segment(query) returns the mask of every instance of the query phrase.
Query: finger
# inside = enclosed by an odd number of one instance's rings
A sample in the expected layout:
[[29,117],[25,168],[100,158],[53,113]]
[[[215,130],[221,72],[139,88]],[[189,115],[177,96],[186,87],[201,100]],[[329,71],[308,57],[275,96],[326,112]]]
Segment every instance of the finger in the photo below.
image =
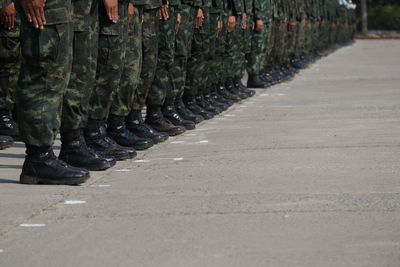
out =
[[108,19],[109,17],[109,20],[113,21],[112,13],[112,9],[110,8],[106,8]]
[[13,29],[14,27],[15,19],[15,15],[11,15],[10,18],[10,29]]
[[44,26],[45,24],[46,26],[46,20],[45,16],[44,9],[42,6],[39,10],[40,16]]
[[38,21],[36,17],[35,12],[32,7],[29,7],[29,13],[32,19],[32,23],[34,24],[35,28],[39,28],[39,26]]
[[40,29],[43,29],[43,23],[41,15],[40,8],[36,8],[34,9],[37,22]]
[[28,9],[24,8],[24,12],[27,17],[28,20],[31,24],[33,20],[31,15],[30,14]]
[[114,9],[114,19],[115,23],[117,23],[119,19],[118,12],[118,6],[115,6]]

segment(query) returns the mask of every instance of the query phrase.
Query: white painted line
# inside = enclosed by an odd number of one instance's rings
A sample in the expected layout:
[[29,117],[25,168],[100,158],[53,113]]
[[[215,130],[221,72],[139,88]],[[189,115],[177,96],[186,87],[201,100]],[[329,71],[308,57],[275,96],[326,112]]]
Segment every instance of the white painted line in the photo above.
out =
[[185,158],[173,158],[174,161],[181,161]]
[[277,96],[285,96],[285,94],[279,93],[281,94],[277,94]]
[[111,185],[104,184],[101,184],[97,185],[91,185],[91,187],[95,187],[102,188],[111,187]]
[[2,249],[0,249],[0,253],[3,253],[5,251]]
[[230,114],[227,114],[223,116],[227,117],[236,117],[236,115]]
[[86,202],[87,201],[79,200],[66,200],[65,199],[64,204],[68,205],[72,205],[85,204]]
[[132,170],[127,169],[118,169],[120,170],[115,170],[115,172],[128,172]]
[[269,94],[267,93],[263,93],[265,94],[260,94],[260,96],[269,96]]
[[146,163],[151,161],[149,160],[136,160],[133,162],[140,163]]
[[191,133],[187,133],[189,134],[185,134],[185,136],[197,136],[197,134]]
[[197,142],[199,143],[209,143],[209,141],[207,140],[203,140],[201,141]]
[[47,225],[45,224],[20,224],[21,227],[44,227]]
[[184,141],[173,141],[169,143],[173,144],[181,144],[186,142]]

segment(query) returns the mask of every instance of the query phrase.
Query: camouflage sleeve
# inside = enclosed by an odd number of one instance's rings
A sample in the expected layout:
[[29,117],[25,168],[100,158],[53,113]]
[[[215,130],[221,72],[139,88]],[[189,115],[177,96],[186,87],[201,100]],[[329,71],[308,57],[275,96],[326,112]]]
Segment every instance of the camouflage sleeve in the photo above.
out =
[[231,8],[231,15],[241,15],[244,11],[244,4],[243,0],[230,0]]
[[13,0],[0,0],[0,8],[6,7],[7,6],[13,2]]
[[264,22],[268,22],[271,20],[272,14],[272,7],[271,0],[254,0],[254,14],[256,19],[260,19],[264,21]]

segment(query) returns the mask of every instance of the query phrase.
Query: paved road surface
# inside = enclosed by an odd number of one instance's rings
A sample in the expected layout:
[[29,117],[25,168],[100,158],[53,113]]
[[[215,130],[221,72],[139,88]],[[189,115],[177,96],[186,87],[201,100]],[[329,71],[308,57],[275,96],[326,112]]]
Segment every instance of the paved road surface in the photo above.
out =
[[354,46],[343,48],[304,71],[292,81],[259,92],[257,96],[236,106],[213,120],[201,124],[197,129],[141,154],[134,161],[120,163],[109,172],[95,173],[89,183],[80,187],[52,186],[25,186],[17,183],[24,150],[21,144],[0,153],[0,266],[74,266],[91,267],[114,266],[199,267],[318,266],[400,266],[400,41],[372,41],[357,41]]

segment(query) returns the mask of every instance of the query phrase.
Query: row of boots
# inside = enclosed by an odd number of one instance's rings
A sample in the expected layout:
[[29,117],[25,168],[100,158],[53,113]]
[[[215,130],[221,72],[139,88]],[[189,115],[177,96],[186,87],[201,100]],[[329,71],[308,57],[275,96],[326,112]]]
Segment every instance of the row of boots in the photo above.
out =
[[235,103],[255,95],[255,91],[244,86],[239,78],[232,78],[223,83],[216,84],[195,95],[186,95],[182,98],[172,99],[166,99],[163,106],[147,106],[145,120],[141,110],[132,110],[127,117],[110,115],[107,121],[97,120],[89,120],[85,129],[68,132],[61,132],[61,150],[59,156],[55,156],[51,146],[39,147],[27,145],[27,154],[19,181],[25,184],[53,184],[76,185],[83,183],[90,177],[89,171],[101,171],[112,167],[119,161],[134,158],[137,154],[136,150],[145,150],[156,144],[166,141],[171,136],[180,135],[186,131],[195,129],[197,124],[204,120],[208,120],[227,109]]

